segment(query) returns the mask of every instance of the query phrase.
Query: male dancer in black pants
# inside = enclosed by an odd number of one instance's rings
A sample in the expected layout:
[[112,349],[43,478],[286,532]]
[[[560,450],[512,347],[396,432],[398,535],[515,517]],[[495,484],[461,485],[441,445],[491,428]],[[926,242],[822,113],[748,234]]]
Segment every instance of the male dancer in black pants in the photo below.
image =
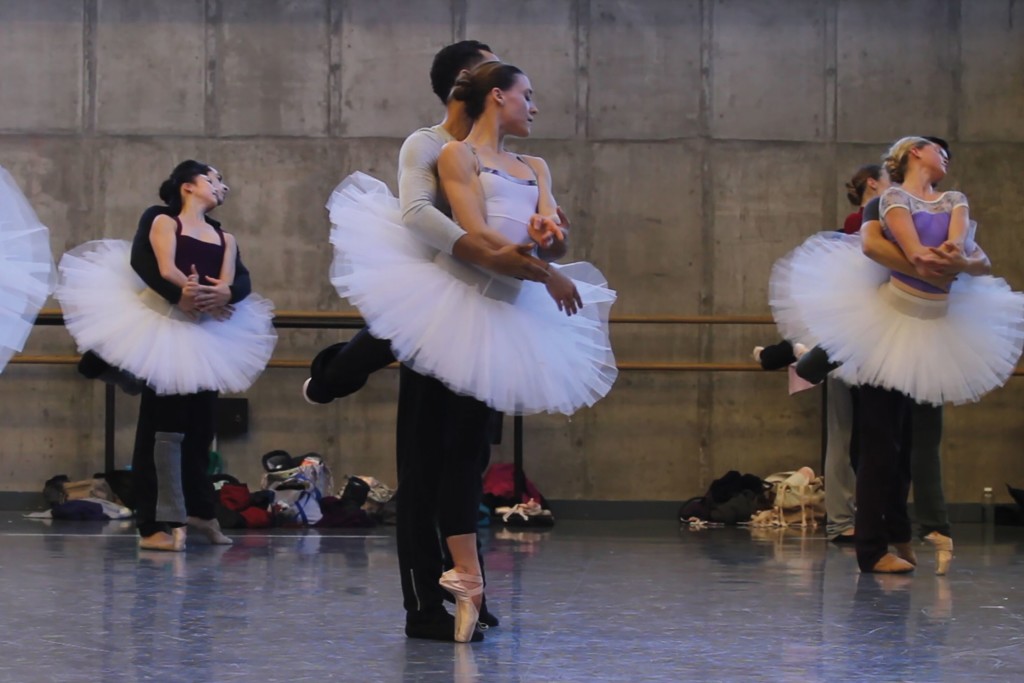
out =
[[[398,485],[397,542],[408,637],[451,641],[454,637],[454,619],[442,605],[446,594],[437,583],[444,565],[439,526],[453,535],[475,533],[480,496],[483,458],[488,451],[488,422],[491,412],[481,401],[454,394],[439,381],[403,366],[400,371],[397,447]],[[472,124],[461,103],[447,100],[459,72],[495,58],[487,46],[475,41],[464,41],[444,48],[436,55],[430,72],[433,90],[446,106],[446,116],[442,124],[414,132],[403,145],[399,166],[399,196],[406,225],[429,245],[498,274],[540,281],[546,279],[546,265],[531,255],[532,245],[511,245],[495,250],[476,236],[467,234],[438,209],[436,162],[444,143],[466,137]],[[322,403],[350,394],[364,385],[369,374],[395,361],[388,341],[376,339],[364,328],[350,342],[329,347],[316,356],[303,390],[307,402]],[[481,624],[496,625],[497,620],[483,607],[480,616]]]

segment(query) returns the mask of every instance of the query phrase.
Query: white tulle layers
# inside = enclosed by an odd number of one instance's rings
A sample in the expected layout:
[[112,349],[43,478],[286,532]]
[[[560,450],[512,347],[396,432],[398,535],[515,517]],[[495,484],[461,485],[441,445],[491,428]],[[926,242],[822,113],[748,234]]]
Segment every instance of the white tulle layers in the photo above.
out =
[[40,223],[35,213],[8,172],[0,166],[0,372],[4,368],[13,354],[21,351],[31,331],[38,313],[52,289],[54,273],[47,228]]
[[832,360],[843,364],[833,372],[846,383],[876,385],[900,391],[919,401],[935,404],[972,402],[1006,382],[1015,369],[1024,345],[1024,294],[1012,291],[1004,280],[990,276],[974,277],[961,275],[953,285],[946,301],[921,298],[888,283],[889,272],[863,255],[859,236],[820,232],[775,264],[770,280],[770,304],[780,332],[787,339],[824,347]]
[[420,373],[436,377],[457,393],[474,397],[503,412],[522,415],[543,412],[570,414],[605,397],[618,375],[608,335],[608,314],[616,296],[598,270],[587,262],[555,267],[574,280],[584,302],[581,312],[571,318],[560,312],[543,285],[490,275],[425,246],[404,226],[398,202],[381,182],[358,172],[345,179],[327,202],[332,224],[331,241],[336,251],[330,279],[340,294],[358,308],[376,337],[390,340],[396,357]]
[[206,314],[194,321],[146,286],[130,267],[130,243],[119,240],[100,240],[86,243],[66,253],[59,263],[60,280],[55,294],[63,309],[66,326],[82,352],[90,349],[108,362],[141,378],[158,394],[188,394],[210,390],[232,393],[247,390],[265,368],[278,338],[272,326],[273,304],[254,293],[234,305],[234,312],[228,320],[218,321]]

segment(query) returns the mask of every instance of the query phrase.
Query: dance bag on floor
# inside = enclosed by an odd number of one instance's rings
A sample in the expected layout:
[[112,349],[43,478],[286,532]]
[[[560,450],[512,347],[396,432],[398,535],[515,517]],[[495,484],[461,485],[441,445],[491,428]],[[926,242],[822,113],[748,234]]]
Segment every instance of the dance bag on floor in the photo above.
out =
[[745,474],[732,470],[721,477],[713,481],[705,495],[692,498],[684,502],[679,509],[678,516],[680,522],[709,522],[717,524],[737,524],[747,522],[755,512],[770,505],[765,498],[767,489],[765,482],[755,475]]

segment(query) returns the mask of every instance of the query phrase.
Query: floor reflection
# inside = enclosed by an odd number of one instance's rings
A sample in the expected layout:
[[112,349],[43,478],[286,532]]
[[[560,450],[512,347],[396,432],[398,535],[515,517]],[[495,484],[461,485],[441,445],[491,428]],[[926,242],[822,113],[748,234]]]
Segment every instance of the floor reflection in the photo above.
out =
[[570,681],[662,681],[763,679],[788,681],[907,680],[1013,680],[1024,663],[1023,530],[997,528],[989,540],[981,527],[957,528],[957,554],[948,577],[935,577],[928,546],[919,546],[920,570],[913,576],[860,575],[852,549],[829,544],[818,531],[794,529],[691,529],[661,522],[561,522],[553,529],[492,528],[483,532],[489,604],[503,621],[480,645],[467,646],[409,640],[404,637],[392,528],[351,534],[300,530],[236,534],[234,546],[207,546],[196,540],[184,555],[138,551],[130,524],[39,523],[11,515],[0,519],[0,573],[7,586],[0,594],[1,681]]

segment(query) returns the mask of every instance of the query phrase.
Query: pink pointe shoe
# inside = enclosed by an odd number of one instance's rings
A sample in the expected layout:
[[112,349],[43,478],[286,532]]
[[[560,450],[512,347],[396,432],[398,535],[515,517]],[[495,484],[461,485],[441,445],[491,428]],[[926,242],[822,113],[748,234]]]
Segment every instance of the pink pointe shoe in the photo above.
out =
[[472,598],[482,594],[484,590],[482,577],[477,575],[458,573],[454,569],[444,572],[438,583],[455,598],[456,606],[454,641],[463,643],[470,642],[479,619],[479,609],[473,602]]
[[937,531],[933,531],[925,536],[924,540],[932,544],[936,552],[936,567],[935,574],[939,576],[943,576],[947,574],[951,560],[953,559],[953,543],[951,538],[943,535]]

